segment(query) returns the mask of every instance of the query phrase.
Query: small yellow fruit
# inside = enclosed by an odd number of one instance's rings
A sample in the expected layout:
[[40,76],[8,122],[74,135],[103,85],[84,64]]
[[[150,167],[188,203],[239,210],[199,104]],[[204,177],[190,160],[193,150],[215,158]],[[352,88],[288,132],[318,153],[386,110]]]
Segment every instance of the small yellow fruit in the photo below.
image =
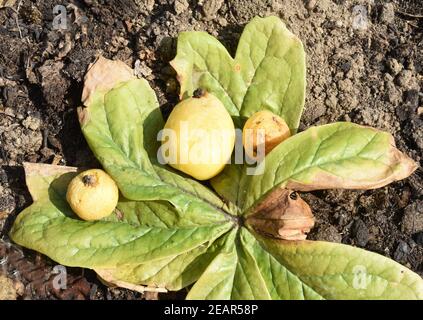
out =
[[235,143],[235,131],[234,124],[230,115],[220,100],[213,95],[198,88],[195,92],[193,97],[185,99],[176,105],[170,115],[164,127],[164,137],[161,148],[161,154],[165,162],[177,169],[199,180],[207,180],[217,175],[224,167],[231,156]]
[[111,214],[117,205],[119,196],[119,191],[117,186],[113,179],[105,172],[99,169],[91,169],[81,173],[72,179],[68,186],[67,191],[66,198],[71,208],[81,219],[89,221],[98,220],[103,218]]
[[243,129],[243,143],[245,151],[251,158],[256,157],[259,146],[264,143],[264,150],[266,155],[279,144],[290,136],[290,131],[285,121],[280,117],[267,110],[263,110],[252,115],[246,122]]

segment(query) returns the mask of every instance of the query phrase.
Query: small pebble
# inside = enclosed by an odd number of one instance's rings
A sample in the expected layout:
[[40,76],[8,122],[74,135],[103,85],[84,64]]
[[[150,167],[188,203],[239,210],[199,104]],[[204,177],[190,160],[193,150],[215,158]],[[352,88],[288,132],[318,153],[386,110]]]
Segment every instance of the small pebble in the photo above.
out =
[[31,116],[29,116],[23,120],[22,124],[25,128],[30,129],[34,131],[38,130],[40,128],[41,124],[40,118],[39,120],[38,118]]
[[215,18],[217,13],[222,6],[224,2],[224,0],[203,0],[202,8],[204,16],[206,20],[211,20]]
[[313,10],[315,7],[317,3],[317,1],[315,0],[308,0],[306,4],[306,9],[309,10]]
[[402,70],[398,75],[396,78],[396,82],[397,84],[405,89],[414,89],[419,88],[417,81],[413,75],[413,72],[409,70]]
[[413,89],[414,90],[410,90],[406,91],[405,96],[405,104],[406,104],[412,108],[414,109],[417,108],[417,107],[419,103],[419,93],[418,91]]
[[357,245],[361,247],[365,247],[368,242],[369,238],[369,232],[367,227],[365,223],[360,219],[359,219],[354,222],[354,224],[352,228],[352,233]]
[[218,20],[219,25],[223,26],[221,27],[226,27],[228,24],[227,20],[225,18],[221,17],[219,17]]
[[407,243],[401,240],[398,245],[394,253],[393,257],[396,261],[401,262],[403,262],[407,257],[410,251],[410,248]]
[[395,58],[391,58],[387,60],[387,65],[389,69],[391,74],[395,76],[396,75],[403,70],[403,65],[398,62]]
[[423,231],[423,202],[419,200],[407,206],[404,211],[404,215],[402,219],[402,231],[407,234],[412,234],[417,233]]
[[337,243],[341,243],[342,239],[342,236],[340,235],[335,227],[331,225],[324,225],[320,226],[316,235],[316,240],[333,242]]
[[187,10],[189,6],[189,4],[187,0],[175,0],[174,5],[174,9],[177,15]]
[[380,15],[380,22],[382,23],[389,24],[393,22],[395,18],[395,9],[394,4],[390,3],[387,3],[383,5]]

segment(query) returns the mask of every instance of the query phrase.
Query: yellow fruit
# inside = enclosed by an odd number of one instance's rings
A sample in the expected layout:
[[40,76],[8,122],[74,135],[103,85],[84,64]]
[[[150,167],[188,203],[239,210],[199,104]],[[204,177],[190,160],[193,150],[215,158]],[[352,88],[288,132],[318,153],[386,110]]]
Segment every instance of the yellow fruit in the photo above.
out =
[[98,220],[103,218],[111,214],[117,205],[119,196],[119,191],[117,186],[113,179],[105,172],[99,169],[91,169],[81,173],[72,179],[68,186],[67,191],[66,198],[71,208],[81,219],[89,221]]
[[243,129],[243,143],[246,153],[252,158],[256,157],[259,146],[264,143],[264,153],[267,154],[279,144],[290,136],[290,131],[285,121],[280,117],[267,110],[263,110],[252,115],[246,122]]
[[161,151],[164,161],[173,167],[199,180],[206,180],[212,178],[220,172],[230,158],[235,144],[235,129],[231,117],[224,106],[217,97],[200,89],[195,92],[193,97],[185,99],[176,105],[170,115],[166,123],[163,131],[164,135]]

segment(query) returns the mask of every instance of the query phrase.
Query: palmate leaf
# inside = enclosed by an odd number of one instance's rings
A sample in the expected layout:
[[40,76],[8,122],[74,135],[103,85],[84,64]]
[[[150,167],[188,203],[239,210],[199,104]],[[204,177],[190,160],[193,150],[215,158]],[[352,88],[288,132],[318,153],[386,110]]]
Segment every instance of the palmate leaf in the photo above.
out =
[[[78,220],[66,203],[65,192],[68,183],[76,172],[76,168],[26,164],[27,185],[35,202],[18,216],[10,235],[15,242],[43,253],[64,265],[91,268],[108,281],[132,288],[139,285],[177,290],[192,285],[187,298],[192,299],[330,299],[347,298],[356,299],[379,298],[423,299],[423,282],[419,276],[402,266],[382,256],[344,245],[304,241],[300,242],[275,240],[256,233],[246,219],[236,215],[246,214],[274,188],[294,184],[310,187],[320,175],[318,158],[323,157],[327,169],[341,178],[356,168],[343,157],[350,152],[369,158],[369,162],[391,163],[389,155],[399,153],[390,143],[390,137],[377,131],[376,139],[380,143],[368,149],[362,144],[370,135],[366,128],[350,126],[348,130],[357,132],[350,139],[353,147],[343,147],[343,125],[328,126],[296,135],[272,151],[264,174],[276,178],[260,180],[260,176],[246,176],[241,165],[221,179],[223,194],[229,195],[229,205],[205,186],[158,163],[156,159],[157,144],[156,133],[164,126],[154,93],[145,81],[135,79],[126,67],[100,58],[87,75],[84,99],[86,108],[80,111],[81,127],[90,147],[105,169],[116,180],[122,195],[114,214],[101,221],[89,222]],[[276,28],[268,38],[271,43],[290,35],[276,18],[254,20],[246,29],[247,34],[242,39],[254,38],[254,30],[263,33]],[[311,148],[317,137],[317,141],[340,140],[332,158],[325,155],[325,149],[330,147]],[[377,185],[385,171],[399,179],[402,166],[393,166],[388,170],[377,169],[369,181]],[[300,164],[304,170],[298,171],[292,163],[293,149],[312,149],[302,151],[307,160]],[[253,95],[260,97],[260,91],[248,93],[248,87],[244,96],[232,96],[233,101],[248,101],[250,107],[254,104]],[[256,64],[261,51],[254,49],[254,40],[241,50],[251,53],[251,63]],[[196,73],[192,84],[200,78],[207,84],[211,77]],[[251,82],[259,86],[261,71],[257,71]],[[248,116],[252,109],[241,109],[234,115]],[[269,52],[278,52],[284,48],[269,44]],[[300,108],[294,109],[292,119],[300,116],[302,103]],[[347,171],[338,170],[342,161],[346,163]],[[280,169],[281,165],[294,168],[287,171]],[[204,42],[212,50],[215,43]],[[236,68],[246,80],[249,76]],[[295,121],[290,121],[290,127],[295,128]]]
[[281,187],[301,191],[337,188],[350,189],[370,189],[384,186],[392,182],[408,177],[417,167],[415,162],[396,148],[392,135],[369,127],[365,127],[351,123],[344,123],[340,122],[317,127],[313,127],[286,140],[269,153],[261,164],[264,173],[257,175],[249,175],[243,179],[245,191],[241,196],[239,203],[247,215],[252,206],[275,188]]
[[223,45],[212,36],[204,32],[182,32],[178,37],[177,54],[171,65],[177,71],[181,89],[180,97],[191,96],[194,90],[201,87],[217,96],[223,103],[232,116],[247,118],[259,110],[267,109],[284,118],[293,133],[297,130],[303,107],[305,95],[305,55],[301,41],[287,29],[280,19],[276,17],[260,18],[256,17],[245,27],[239,42],[235,58],[232,58]]
[[291,241],[275,240],[261,236],[242,228],[240,231],[239,242],[226,252],[221,253],[210,270],[206,270],[190,291],[188,298],[195,299],[303,299],[309,300],[322,299],[423,299],[423,285],[420,277],[399,264],[380,255],[346,245],[314,241]]
[[277,188],[286,188],[299,191],[307,191],[336,188],[351,189],[371,189],[384,186],[392,182],[406,178],[416,170],[418,164],[397,149],[392,135],[385,132],[351,123],[339,122],[317,127],[312,127],[284,141],[269,153],[261,163],[254,168],[255,172],[248,174],[246,165],[242,166],[233,164],[227,165],[221,174],[211,180],[211,184],[220,195],[227,200],[234,203],[245,216],[251,213],[251,209]]
[[[289,31],[281,20],[275,17],[260,18],[256,16],[245,28],[240,39],[235,57],[231,57],[224,46],[215,38],[204,32],[182,32],[178,37],[177,54],[171,64],[176,71],[181,88],[180,97],[190,96],[194,90],[200,87],[205,89],[217,96],[223,103],[233,118],[237,127],[242,128],[244,120],[257,111],[266,109],[284,118],[293,135],[297,130],[302,112],[305,98],[305,54],[301,41]],[[245,187],[245,172],[246,168],[239,164],[226,166],[221,175],[212,179],[211,184],[218,194],[228,201],[234,203],[239,207],[238,200]]]
[[[147,201],[136,203],[137,210],[128,210],[128,200],[124,199],[120,200],[115,216],[123,215],[123,217],[113,219],[113,215],[104,221],[94,222],[81,221],[74,215],[67,203],[65,197],[67,186],[70,180],[77,172],[76,168],[54,166],[28,163],[25,167],[28,187],[34,200],[34,204],[20,214],[15,223],[11,233],[14,240],[18,243],[46,254],[55,260],[66,265],[88,267],[115,267],[122,264],[132,264],[140,261],[147,262],[183,253],[214,240],[230,228],[231,223],[223,221],[219,222],[206,216],[199,216],[197,220],[177,215],[176,210],[163,203]],[[167,219],[171,211],[173,213],[172,222]],[[152,215],[159,217],[157,221],[153,222]],[[134,223],[135,219],[142,223]],[[163,226],[165,220],[167,225]]]
[[[174,289],[179,289],[193,282],[207,262],[220,247],[218,238],[231,228],[232,222],[218,222],[205,216],[194,217],[178,215],[177,211],[166,202],[150,201],[136,202],[121,198],[114,213],[102,221],[96,222],[81,221],[74,215],[67,203],[65,196],[68,183],[77,174],[77,168],[27,163],[25,167],[27,185],[35,203],[21,212],[13,226],[10,234],[13,240],[19,244],[45,254],[54,260],[64,265],[85,267],[108,272],[125,273],[125,270],[134,270],[132,277],[122,277],[126,280],[132,280],[135,276],[142,280],[143,284]],[[156,268],[166,269],[169,274],[160,281],[156,279],[162,275]],[[198,255],[204,255],[202,260],[197,259]],[[116,275],[116,280],[121,279]]]
[[[240,39],[235,58],[233,60],[221,43],[205,32],[183,32],[178,38],[177,56],[171,63],[177,72],[181,87],[181,96],[189,95],[198,87],[205,88],[220,98],[230,113],[235,117],[238,127],[242,128],[243,118],[263,109],[267,109],[283,117],[294,134],[301,115],[304,102],[305,78],[305,56],[301,41],[288,31],[283,23],[276,16],[265,18],[254,18],[246,27]],[[222,173],[211,180],[211,184],[218,194],[245,214],[275,188],[283,187],[298,190],[310,190],[336,188],[357,189],[366,189],[384,186],[393,181],[402,179],[408,176],[417,168],[413,161],[396,149],[393,137],[387,133],[349,123],[336,123],[328,125],[312,128],[285,141],[272,151],[255,171],[259,174],[247,174],[247,165],[233,164],[227,165]]]
[[319,242],[303,241],[299,242],[274,240],[261,236],[246,228],[229,223],[219,224],[205,219],[196,225],[175,216],[168,219],[173,209],[164,203],[155,201],[135,202],[122,198],[115,213],[105,221],[87,222],[78,220],[67,205],[65,198],[67,184],[78,170],[74,168],[37,164],[25,164],[28,187],[35,202],[18,216],[11,232],[12,239],[19,244],[38,251],[65,265],[92,268],[102,275],[106,274],[117,283],[121,282],[177,290],[195,282],[188,295],[189,299],[303,299],[378,298],[423,299],[423,285],[420,277],[402,266],[382,256],[344,245]]
[[[163,127],[163,122],[154,93],[145,80],[134,79],[119,85],[105,94],[100,91],[93,92],[90,105],[80,112],[82,130],[91,149],[108,173],[113,177],[122,193],[126,198],[134,200],[168,200],[181,213],[194,211],[198,214],[216,216],[216,207],[223,208],[225,204],[209,190],[194,180],[181,177],[169,169],[162,167],[151,161],[151,157],[156,157],[157,147],[157,131]],[[204,194],[205,202],[199,199],[199,193]]]

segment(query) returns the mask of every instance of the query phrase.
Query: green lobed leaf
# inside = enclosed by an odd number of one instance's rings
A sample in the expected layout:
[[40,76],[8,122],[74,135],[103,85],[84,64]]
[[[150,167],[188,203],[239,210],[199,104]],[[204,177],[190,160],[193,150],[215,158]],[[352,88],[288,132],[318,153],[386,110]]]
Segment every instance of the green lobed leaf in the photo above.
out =
[[203,225],[191,226],[191,221],[177,220],[178,215],[171,217],[172,208],[167,202],[153,201],[137,202],[121,199],[117,211],[109,221],[89,222],[77,220],[67,205],[65,198],[66,186],[78,170],[74,168],[35,164],[25,164],[28,186],[35,203],[19,215],[11,232],[12,239],[17,243],[44,253],[61,264],[93,268],[101,275],[107,271],[117,283],[124,281],[135,284],[164,287],[175,291],[196,282],[187,296],[191,299],[423,299],[423,282],[420,277],[399,264],[379,255],[345,245],[306,241],[277,241],[257,234],[243,227],[239,229],[230,223],[220,225],[204,217]]
[[242,199],[239,202],[245,213],[249,214],[249,209],[262,199],[275,188],[285,188],[303,191],[337,188],[352,189],[370,189],[384,186],[394,181],[403,179],[409,176],[416,168],[414,161],[396,149],[393,137],[388,133],[372,128],[344,122],[340,122],[316,127],[312,127],[286,140],[270,152],[262,163],[264,173],[256,175],[250,175],[244,180],[246,192],[241,195]]
[[[178,36],[177,55],[170,63],[176,71],[180,86],[180,98],[191,96],[194,90],[200,87],[205,89],[217,96],[222,102],[232,116],[237,127],[242,129],[243,121],[257,111],[266,109],[282,117],[287,123],[292,133],[296,132],[304,105],[306,84],[305,75],[305,53],[301,41],[287,29],[285,25],[279,18],[270,16],[265,18],[256,17],[247,24],[240,38],[235,58],[231,57],[224,46],[212,36],[204,32],[183,32]],[[244,192],[243,172],[247,169],[240,165],[228,165],[220,175],[210,180],[216,192],[234,207],[238,206],[240,196],[237,191]]]
[[235,245],[237,234],[237,230],[232,230],[227,238],[225,245],[219,254],[217,254],[191,289],[187,295],[187,299],[192,300],[200,300],[204,299],[213,300],[225,299],[226,300],[231,298],[231,294],[234,283],[234,274],[237,264],[237,257]]
[[304,288],[312,288],[314,297],[320,296],[325,299],[412,299],[423,300],[423,282],[421,277],[398,263],[381,255],[343,244],[315,241],[290,241],[276,240],[258,236],[258,240],[263,249],[285,268],[296,275],[301,282],[302,290],[299,285],[285,284],[285,288],[304,291],[304,298],[310,298],[310,291],[306,292]]
[[234,244],[230,245],[217,256],[192,288],[187,297],[189,299],[281,299],[285,300],[358,299],[423,299],[423,282],[420,276],[412,272],[403,266],[383,256],[350,246],[333,243],[313,241],[287,241],[277,240],[262,236],[245,228],[241,228],[238,233]]
[[222,102],[232,116],[248,117],[260,110],[267,109],[284,118],[293,133],[297,130],[304,103],[305,93],[305,54],[301,41],[287,29],[284,23],[277,17],[260,18],[256,16],[245,28],[240,39],[235,57],[231,57],[224,46],[212,36],[204,32],[182,32],[178,37],[177,54],[171,64],[177,73],[181,88],[180,97],[191,96],[194,90],[200,87],[205,89],[217,96]]
[[[414,169],[414,163],[395,149],[391,135],[351,124],[337,124],[313,128],[289,139],[273,150],[266,158],[266,167],[263,176],[247,176],[245,167],[232,165],[211,184],[230,204],[224,202],[205,186],[156,163],[156,133],[164,125],[154,93],[145,81],[132,79],[131,72],[124,68],[116,77],[119,81],[113,83],[113,71],[119,64],[98,68],[107,72],[99,77],[87,74],[86,83],[91,83],[84,98],[87,108],[80,112],[81,127],[92,150],[107,171],[114,178],[123,194],[115,213],[103,221],[89,222],[78,220],[68,207],[65,198],[66,185],[78,169],[37,165],[27,169],[27,183],[35,203],[19,215],[10,234],[15,242],[43,253],[62,264],[92,268],[114,282],[163,287],[176,290],[194,283],[187,299],[423,299],[423,282],[420,277],[404,267],[382,256],[344,245],[318,242],[277,241],[254,232],[251,226],[243,226],[245,219],[230,216],[241,213],[248,214],[252,208],[276,187],[295,187],[301,190],[339,186],[339,181],[344,182],[343,187],[376,187],[404,177]],[[178,41],[178,54],[173,63],[181,83],[182,94],[189,95],[200,85],[218,96],[236,119],[242,119],[261,109],[268,109],[284,117],[293,131],[297,128],[304,98],[304,54],[300,41],[289,33],[279,19],[270,17],[264,19],[256,18],[246,27],[240,41],[235,59],[231,58],[222,45],[206,33],[183,33]],[[367,175],[355,174],[359,169],[377,167]],[[354,176],[352,185],[344,184],[349,176]],[[96,83],[95,79],[104,79],[104,85]]]
[[[300,41],[286,29],[285,25],[277,17],[254,18],[245,28],[241,36],[234,60],[221,43],[213,37],[203,32],[183,32],[178,38],[177,55],[171,63],[177,72],[181,88],[181,96],[189,96],[197,87],[203,87],[218,96],[235,119],[247,117],[260,110],[267,109],[279,115],[286,120],[292,132],[295,133],[301,114],[304,100],[305,74],[304,51]],[[264,174],[252,175],[246,172],[247,166],[231,164],[226,166],[222,173],[210,181],[216,192],[240,212],[246,212],[275,187],[286,187],[298,190],[308,190],[334,188],[360,188],[365,189],[379,187],[408,176],[416,167],[412,161],[395,149],[393,139],[389,134],[349,124],[334,124],[327,127],[309,129],[306,133],[294,136],[269,154],[259,169],[264,169]]]
[[[96,272],[102,275],[106,272],[109,278],[112,276],[113,282],[122,281],[127,283],[147,285],[148,286],[165,288],[169,290],[179,290],[193,283],[198,279],[213,260],[220,253],[232,232],[229,232],[219,238],[209,246],[203,245],[196,248],[186,253],[177,255],[164,259],[151,262],[136,264],[125,265],[112,269],[96,269]],[[233,239],[228,240],[233,242]]]
[[239,276],[242,280],[235,289],[233,293],[234,298],[242,299],[246,295],[244,292],[248,293],[249,299],[256,299],[311,300],[322,299],[323,297],[315,291],[315,288],[309,286],[298,277],[297,272],[302,272],[296,269],[290,270],[282,263],[276,260],[274,256],[262,247],[256,239],[247,229],[243,228],[241,231],[240,241],[242,245],[240,259],[241,268],[238,269]]
[[127,199],[136,200],[167,200],[182,214],[207,215],[215,217],[216,221],[221,221],[225,219],[224,213],[227,209],[224,202],[204,186],[190,178],[180,176],[169,169],[159,165],[156,157],[158,144],[156,140],[158,130],[162,128],[163,122],[154,93],[145,80],[131,80],[119,85],[104,95],[101,91],[94,93],[90,104],[84,111],[83,120],[81,124],[84,135],[91,149],[108,173],[113,177],[122,193]]
[[[68,206],[65,197],[67,185],[76,172],[76,168],[58,167],[45,165],[27,164],[27,183],[35,202],[17,217],[10,234],[12,239],[19,244],[38,251],[65,265],[93,268],[108,268],[128,264],[136,264],[168,258],[191,251],[200,246],[207,246],[231,228],[232,223],[218,223],[214,220],[208,220],[206,215],[201,222],[188,221],[172,217],[173,222],[165,227],[161,225],[165,219],[161,219],[159,223],[151,223],[151,219],[136,219],[144,222],[139,224],[129,223],[134,220],[135,211],[130,215],[123,213],[126,218],[121,221],[106,221],[88,222],[77,219]],[[154,214],[159,215],[165,210],[165,216],[169,214],[170,207],[154,203]],[[144,214],[140,203],[141,214],[151,215],[150,211]],[[127,201],[123,201],[123,207],[127,206]],[[153,204],[146,202],[146,207]]]

